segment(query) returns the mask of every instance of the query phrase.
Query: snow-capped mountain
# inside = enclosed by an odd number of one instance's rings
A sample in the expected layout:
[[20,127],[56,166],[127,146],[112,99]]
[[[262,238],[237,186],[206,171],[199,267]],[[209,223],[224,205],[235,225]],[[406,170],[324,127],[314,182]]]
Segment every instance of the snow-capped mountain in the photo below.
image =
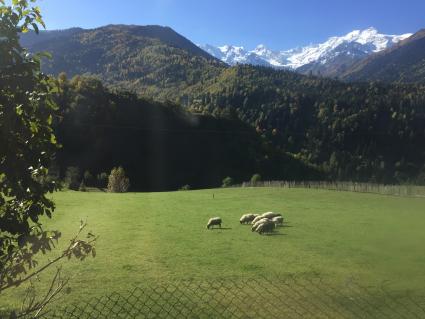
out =
[[258,50],[250,51],[245,50],[243,46],[233,46],[225,45],[220,47],[216,47],[209,45],[202,45],[198,46],[213,56],[231,65],[240,64],[268,65],[270,65],[270,60],[266,60],[264,55],[258,54],[260,53],[255,51]]
[[227,45],[218,47],[207,45],[200,45],[206,52],[230,65],[241,64],[266,65],[278,68],[287,68],[299,71],[305,73],[309,72],[318,73],[325,75],[336,75],[358,61],[373,53],[382,51],[411,36],[413,34],[393,35],[380,34],[375,28],[370,28],[363,30],[356,30],[340,37],[331,37],[326,42],[284,51],[273,51],[262,45],[257,46],[254,50],[246,50],[244,47]]

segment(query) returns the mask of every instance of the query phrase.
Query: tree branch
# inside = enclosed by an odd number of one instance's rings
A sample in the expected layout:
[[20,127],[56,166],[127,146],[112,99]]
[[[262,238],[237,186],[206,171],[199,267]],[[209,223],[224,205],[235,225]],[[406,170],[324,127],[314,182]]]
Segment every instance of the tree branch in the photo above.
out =
[[91,246],[96,241],[97,237],[93,237],[90,241],[85,242],[81,240],[77,240],[82,231],[86,227],[86,223],[82,223],[78,232],[77,235],[72,238],[69,246],[65,249],[61,255],[50,261],[46,264],[34,272],[20,279],[9,282],[7,284],[0,288],[0,293],[5,290],[10,288],[18,286],[36,276],[54,264],[66,257],[71,257],[73,253],[75,254],[76,249],[81,245],[86,245]]

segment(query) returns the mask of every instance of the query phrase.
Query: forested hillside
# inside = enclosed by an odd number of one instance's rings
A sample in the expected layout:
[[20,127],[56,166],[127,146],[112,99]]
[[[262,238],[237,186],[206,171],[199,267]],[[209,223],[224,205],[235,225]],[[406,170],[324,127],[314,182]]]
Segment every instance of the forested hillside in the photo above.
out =
[[[214,58],[199,53],[197,47],[188,40],[178,37],[170,28],[154,27],[162,32],[152,33],[150,27],[122,26],[109,26],[98,29],[88,30],[75,29],[70,35],[49,35],[49,39],[29,46],[31,50],[44,49],[52,52],[54,59],[44,65],[45,70],[54,74],[64,71],[71,75],[87,73],[94,74],[112,89],[125,90],[160,101],[170,101],[181,105],[191,112],[207,126],[226,123],[224,127],[240,129],[238,119],[256,131],[257,136],[270,143],[276,152],[286,153],[308,164],[319,168],[331,179],[385,182],[425,182],[425,86],[421,84],[346,83],[326,78],[301,75],[293,72],[243,65],[228,67]],[[124,118],[134,110],[123,106],[117,114]],[[175,149],[174,143],[165,144],[159,139],[155,147]],[[270,170],[269,176],[276,179],[281,177],[281,170]],[[242,156],[239,162],[248,161],[249,156]],[[82,102],[78,99],[72,102],[76,105]],[[128,157],[135,151],[130,147]],[[169,38],[182,40],[171,42]],[[409,46],[404,42],[401,47]],[[129,103],[121,101],[122,105]]]
[[383,182],[400,182],[414,179],[422,173],[420,179],[424,179],[425,167],[425,86],[421,84],[396,84],[390,85],[375,83],[345,84],[334,80],[302,76],[291,72],[277,71],[267,68],[244,66],[238,66],[226,70],[211,84],[189,101],[188,105],[197,112],[203,112],[220,116],[236,115],[270,140],[279,148],[292,153],[306,161],[321,166],[323,170],[328,171],[331,178],[342,179],[367,180]]
[[110,171],[112,167],[122,165],[128,173],[133,189],[144,190],[173,190],[188,184],[192,187],[200,188],[221,186],[222,180],[228,175],[236,182],[248,180],[257,172],[267,179],[315,179],[320,177],[318,171],[276,149],[265,139],[258,135],[253,128],[237,119],[221,119],[205,115],[192,115],[173,103],[166,104],[139,98],[131,93],[121,92],[114,93],[107,89],[97,79],[77,76],[70,81],[62,74],[57,81],[58,93],[56,98],[61,108],[55,124],[58,140],[64,145],[57,155],[57,163],[63,174],[66,167],[75,165],[82,172],[89,170],[93,175]]
[[49,31],[41,32],[39,36],[32,33],[22,36],[21,43],[32,52],[39,52],[46,51],[51,53],[53,59],[44,59],[42,66],[44,72],[55,75],[65,71],[69,77],[81,74],[88,74],[95,75],[106,84],[162,100],[175,100],[181,91],[190,86],[196,85],[203,81],[218,76],[225,64],[209,55],[188,40],[169,28],[158,26],[135,26],[112,25],[91,30],[77,29],[71,29],[67,31]]

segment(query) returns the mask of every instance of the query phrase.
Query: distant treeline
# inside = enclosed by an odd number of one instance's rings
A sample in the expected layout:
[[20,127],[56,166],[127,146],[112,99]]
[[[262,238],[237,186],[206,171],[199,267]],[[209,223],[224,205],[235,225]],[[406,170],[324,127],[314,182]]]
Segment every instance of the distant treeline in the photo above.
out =
[[128,92],[112,92],[104,87],[100,81],[93,78],[76,76],[70,81],[62,73],[56,81],[58,103],[61,108],[54,124],[59,141],[63,146],[57,155],[57,163],[63,176],[67,167],[78,167],[81,172],[88,170],[95,176],[102,172],[109,172],[114,166],[122,166],[130,179],[132,190],[173,190],[189,184],[191,188],[199,188],[221,186],[224,177],[231,176],[237,183],[248,179],[255,173],[259,173],[266,178],[288,178],[292,179],[317,178],[321,176],[317,170],[275,148],[253,128],[237,119],[216,118],[208,115],[192,115],[173,103],[162,103],[140,98]]

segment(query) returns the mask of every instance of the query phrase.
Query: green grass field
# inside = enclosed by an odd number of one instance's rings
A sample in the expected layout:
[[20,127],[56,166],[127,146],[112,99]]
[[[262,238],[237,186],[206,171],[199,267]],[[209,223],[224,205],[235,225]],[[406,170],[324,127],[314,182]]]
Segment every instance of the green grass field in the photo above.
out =
[[[361,285],[376,285],[389,280],[388,286],[395,291],[407,289],[419,294],[425,292],[425,230],[425,198],[404,198],[378,195],[318,190],[258,188],[234,188],[182,192],[113,194],[98,192],[83,193],[67,191],[54,194],[57,210],[52,221],[46,222],[51,229],[59,229],[63,232],[62,244],[77,231],[81,219],[88,220],[88,229],[99,235],[96,258],[80,262],[73,261],[64,264],[65,273],[72,276],[72,293],[62,300],[61,305],[76,303],[83,298],[98,297],[116,291],[126,291],[135,284],[154,283],[185,279],[244,278],[260,276],[296,274],[301,277],[320,276],[332,284],[353,278]],[[239,225],[239,217],[246,212],[280,211],[288,223],[272,236],[262,236],[251,232],[250,227]],[[17,305],[22,297],[17,290],[2,296],[0,307]],[[205,230],[208,217],[222,216],[224,230]]]

